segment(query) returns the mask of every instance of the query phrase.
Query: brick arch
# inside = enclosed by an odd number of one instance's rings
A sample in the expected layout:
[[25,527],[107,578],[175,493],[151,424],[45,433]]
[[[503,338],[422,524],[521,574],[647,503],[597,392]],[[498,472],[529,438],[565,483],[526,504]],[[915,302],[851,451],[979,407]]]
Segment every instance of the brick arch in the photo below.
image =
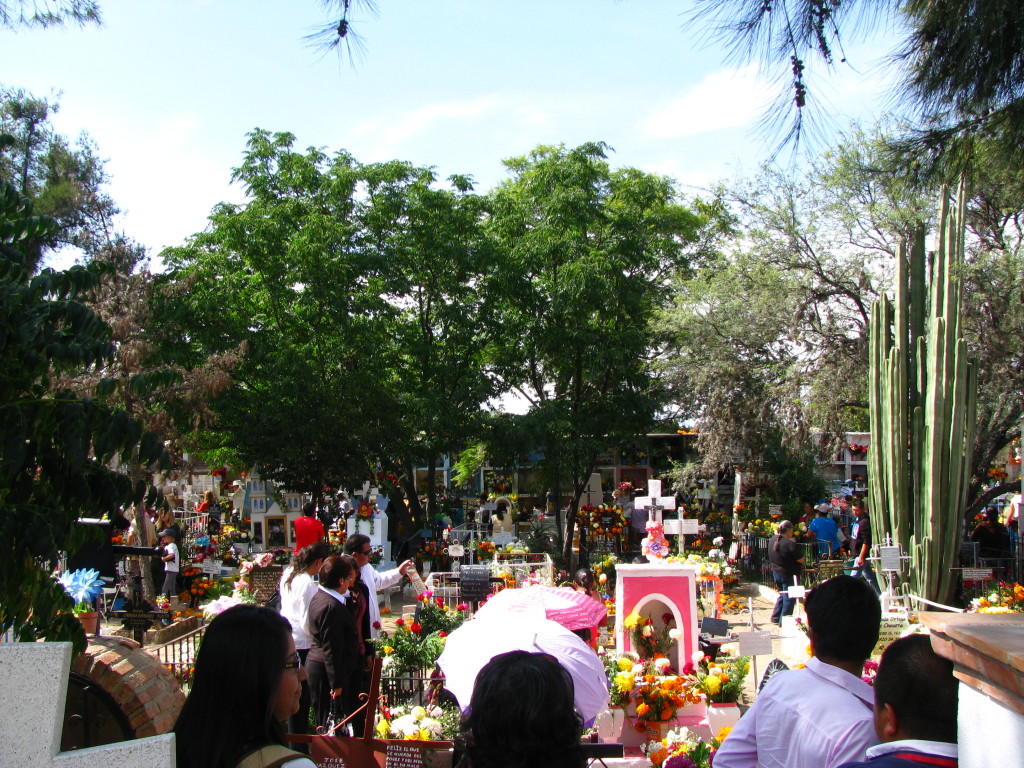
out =
[[95,636],[90,638],[87,650],[73,659],[71,671],[88,678],[111,696],[125,716],[136,738],[150,737],[171,731],[185,700],[185,695],[169,670],[156,659],[144,651],[133,639]]

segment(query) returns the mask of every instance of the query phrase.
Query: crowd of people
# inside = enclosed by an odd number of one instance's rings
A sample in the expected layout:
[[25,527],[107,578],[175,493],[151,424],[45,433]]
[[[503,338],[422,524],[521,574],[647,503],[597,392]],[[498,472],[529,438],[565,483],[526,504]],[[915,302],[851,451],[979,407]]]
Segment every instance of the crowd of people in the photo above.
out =
[[[341,554],[331,554],[312,505],[307,505],[295,526],[297,543],[290,563],[280,577],[280,611],[245,604],[229,609],[211,621],[197,656],[192,689],[175,727],[179,768],[312,768],[302,743],[288,745],[284,733],[307,734],[311,721],[321,734],[346,721],[350,728],[336,732],[362,735],[374,641],[381,631],[378,592],[401,581],[413,562],[379,573],[369,563],[373,551],[369,537],[358,533],[347,538]],[[928,637],[916,634],[896,641],[884,652],[873,687],[860,678],[865,664],[878,640],[881,614],[877,583],[868,556],[872,543],[870,521],[862,500],[853,500],[854,521],[848,536],[833,520],[825,504],[806,510],[821,556],[844,551],[855,560],[855,576],[835,576],[809,591],[805,601],[811,658],[803,668],[774,674],[714,756],[714,768],[905,768],[921,764],[950,768],[957,766],[957,685],[950,662],[934,654]],[[587,760],[581,745],[582,721],[574,706],[573,680],[556,658],[546,654],[517,651],[496,656],[480,671],[461,725],[462,768],[583,768]],[[769,561],[780,594],[770,619],[777,624],[794,609],[786,590],[801,574],[805,559],[793,538],[794,524],[784,520],[769,545]],[[168,586],[178,562],[173,516],[158,520]],[[974,536],[984,548],[1003,535],[994,519]],[[572,587],[591,596],[597,592],[591,572],[578,571]],[[598,627],[576,631],[593,647]]]
[[[330,554],[324,542],[315,542],[296,552],[281,581],[281,612],[248,604],[228,609],[211,622],[197,656],[193,686],[175,727],[179,768],[311,768],[312,762],[285,739],[285,733],[306,733],[310,706],[319,732],[357,711],[365,700],[372,649],[371,610],[379,587],[401,578],[409,562],[390,572],[370,576],[368,537],[350,536],[341,555]],[[950,662],[934,654],[928,636],[912,635],[892,643],[882,656],[873,688],[861,679],[862,670],[878,640],[881,611],[878,597],[866,580],[843,575],[818,584],[805,598],[811,658],[804,668],[774,674],[713,758],[715,768],[907,768],[924,765],[954,768],[957,764],[957,684]],[[581,745],[582,719],[574,707],[573,679],[554,657],[546,654],[516,651],[495,656],[478,674],[468,708],[463,713],[459,745],[463,768],[583,768],[587,760]],[[581,575],[577,588],[587,590],[587,579]]]

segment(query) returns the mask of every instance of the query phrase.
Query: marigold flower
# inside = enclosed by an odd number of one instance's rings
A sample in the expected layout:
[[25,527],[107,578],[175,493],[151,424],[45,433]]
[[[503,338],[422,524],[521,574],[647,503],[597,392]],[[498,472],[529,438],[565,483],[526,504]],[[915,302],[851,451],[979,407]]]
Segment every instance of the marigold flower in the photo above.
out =
[[641,703],[637,705],[636,711],[638,716],[643,716],[649,713],[650,709],[649,705],[645,703]]
[[634,628],[641,620],[641,616],[636,613],[630,613],[624,620],[624,624],[625,628],[630,629]]
[[633,661],[627,657],[620,657],[617,662],[617,666],[620,671],[627,672],[633,669]]
[[712,696],[718,694],[721,688],[721,679],[715,675],[709,675],[703,679],[703,686],[708,694]]

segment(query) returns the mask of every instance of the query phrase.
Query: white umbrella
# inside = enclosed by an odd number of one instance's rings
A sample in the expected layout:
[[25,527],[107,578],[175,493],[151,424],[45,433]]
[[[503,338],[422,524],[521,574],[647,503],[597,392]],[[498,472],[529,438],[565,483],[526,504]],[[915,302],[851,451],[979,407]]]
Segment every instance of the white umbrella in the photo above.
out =
[[465,623],[446,638],[445,650],[437,661],[445,675],[445,686],[458,700],[462,709],[466,709],[469,705],[477,675],[482,667],[495,656],[514,650],[546,653],[554,657],[570,674],[574,683],[575,703],[585,723],[591,723],[608,704],[608,684],[602,662],[585,641],[555,622],[546,619],[530,618],[520,614],[512,618],[501,616],[474,619]]

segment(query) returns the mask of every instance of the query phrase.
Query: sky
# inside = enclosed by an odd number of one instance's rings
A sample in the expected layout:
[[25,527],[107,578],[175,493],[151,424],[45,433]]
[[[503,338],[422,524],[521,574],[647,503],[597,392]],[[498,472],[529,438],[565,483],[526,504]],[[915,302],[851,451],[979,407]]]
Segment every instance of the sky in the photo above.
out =
[[[356,12],[354,27],[365,41],[365,52],[357,63],[312,48],[301,38],[329,19],[317,0],[100,0],[104,26],[25,31],[0,30],[0,83],[42,96],[60,93],[60,110],[52,120],[58,131],[74,138],[84,131],[96,142],[111,179],[108,190],[123,211],[118,227],[155,255],[205,228],[208,214],[219,201],[243,202],[244,191],[230,183],[231,169],[240,164],[248,132],[256,128],[294,133],[297,148],[346,149],[363,163],[398,159],[436,168],[437,175],[470,174],[483,192],[507,178],[501,159],[521,155],[538,145],[603,141],[612,146],[611,163],[671,176],[688,195],[717,180],[751,173],[769,157],[780,136],[760,132],[758,121],[780,90],[752,65],[728,62],[725,50],[707,41],[703,28],[688,20],[689,0],[378,0],[378,16]],[[847,64],[815,83],[833,127],[841,128],[852,119],[875,120],[887,110],[892,69],[882,63],[892,41],[885,35],[846,49]]]

